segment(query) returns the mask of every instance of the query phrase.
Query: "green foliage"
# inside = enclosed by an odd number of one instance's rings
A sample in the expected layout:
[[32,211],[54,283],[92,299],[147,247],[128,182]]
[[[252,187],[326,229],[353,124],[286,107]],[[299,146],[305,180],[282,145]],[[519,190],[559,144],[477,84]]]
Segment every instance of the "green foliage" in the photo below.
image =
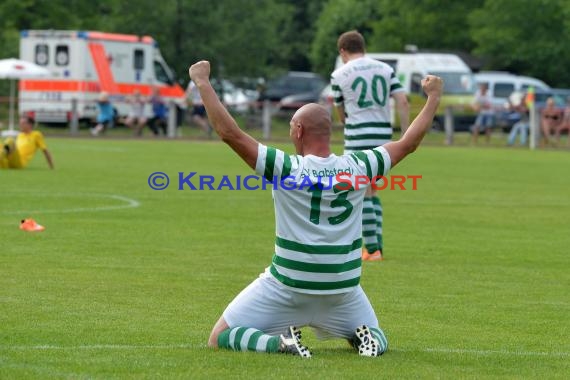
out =
[[376,0],[329,0],[326,4],[318,18],[316,24],[317,30],[311,46],[310,56],[314,71],[318,72],[328,77],[333,70],[338,51],[336,45],[337,40],[339,35],[349,30],[357,30],[363,34],[366,39],[370,36],[371,25],[372,21],[378,16],[378,5]]
[[452,0],[430,0],[426,1],[406,0],[395,1],[389,0],[380,0],[381,18],[372,22],[373,32],[368,44],[369,51],[387,52],[391,51],[396,52],[404,51],[405,44],[412,44],[421,49],[458,49],[469,51],[473,45],[469,33],[469,29],[465,27],[468,14],[482,4],[483,0],[460,1]]
[[300,71],[311,71],[311,63],[309,59],[309,51],[317,28],[316,21],[324,6],[327,0],[314,0],[310,1],[302,0],[286,0],[282,3],[287,3],[292,10],[288,22],[283,25],[280,34],[281,38],[280,43],[280,54],[287,65],[290,69]]
[[570,57],[570,50],[568,44],[570,33],[570,23],[568,19],[570,7],[565,0],[487,0],[483,7],[473,12],[469,17],[473,39],[477,44],[475,52],[487,58],[487,68],[502,69],[535,76],[556,87],[570,86],[570,73],[567,68]]

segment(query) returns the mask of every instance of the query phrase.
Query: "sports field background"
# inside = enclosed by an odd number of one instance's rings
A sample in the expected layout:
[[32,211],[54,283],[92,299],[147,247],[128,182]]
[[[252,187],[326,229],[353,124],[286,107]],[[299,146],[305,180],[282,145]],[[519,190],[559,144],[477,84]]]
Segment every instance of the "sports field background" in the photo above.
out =
[[[50,171],[40,153],[25,171],[0,171],[0,378],[199,378],[337,379],[410,378],[566,378],[570,372],[570,153],[566,151],[529,151],[521,149],[425,146],[394,170],[394,174],[422,174],[417,191],[383,191],[386,261],[363,263],[362,283],[389,338],[389,352],[379,358],[359,358],[343,340],[317,341],[309,329],[304,329],[305,342],[315,354],[310,361],[288,356],[210,350],[205,346],[211,328],[231,299],[268,265],[273,254],[274,222],[270,191],[177,191],[177,172],[219,176],[254,174],[220,141],[189,141],[47,138],[57,169]],[[146,181],[154,171],[166,172],[172,180],[168,190],[152,191]],[[47,228],[43,233],[28,233],[18,230],[19,220],[31,216]],[[276,146],[292,151],[286,142]]]

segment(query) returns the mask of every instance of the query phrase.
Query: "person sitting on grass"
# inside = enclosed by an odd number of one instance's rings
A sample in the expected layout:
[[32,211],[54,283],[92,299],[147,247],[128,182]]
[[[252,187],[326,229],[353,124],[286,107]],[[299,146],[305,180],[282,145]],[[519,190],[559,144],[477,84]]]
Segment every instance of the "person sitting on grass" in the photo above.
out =
[[11,138],[2,141],[0,155],[0,168],[11,169],[16,169],[25,168],[33,158],[38,149],[42,150],[46,160],[50,169],[54,169],[54,163],[51,155],[44,140],[43,134],[39,131],[33,130],[34,124],[34,119],[27,116],[22,116],[19,121],[20,132],[15,139]]
[[[311,103],[300,108],[290,120],[290,137],[297,153],[289,156],[280,150],[261,144],[241,129],[220,101],[210,82],[210,62],[200,61],[190,67],[189,73],[201,95],[210,121],[216,132],[241,158],[250,167],[270,181],[287,181],[288,190],[273,190],[276,225],[275,246],[269,251],[274,253],[271,265],[230,303],[213,328],[208,342],[209,346],[237,350],[276,353],[287,353],[311,358],[311,352],[302,343],[299,327],[308,326],[313,328],[321,338],[343,338],[348,340],[361,356],[374,357],[381,355],[387,350],[388,343],[369,300],[360,285],[362,238],[362,214],[364,198],[368,186],[358,185],[359,178],[365,177],[369,179],[384,174],[416,149],[431,126],[442,94],[443,80],[435,76],[428,76],[421,82],[427,97],[426,104],[400,140],[370,149],[337,156],[331,152],[332,119],[326,107]],[[350,173],[355,176],[347,183],[331,176],[332,187],[323,188],[317,173],[342,169],[345,174]]]

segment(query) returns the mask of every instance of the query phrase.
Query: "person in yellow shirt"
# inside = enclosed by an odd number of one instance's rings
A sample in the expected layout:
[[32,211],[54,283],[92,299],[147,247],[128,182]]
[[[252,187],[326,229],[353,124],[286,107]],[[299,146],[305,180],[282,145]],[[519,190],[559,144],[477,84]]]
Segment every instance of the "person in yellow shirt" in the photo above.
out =
[[8,138],[2,142],[2,148],[0,152],[0,168],[15,168],[13,169],[25,168],[32,159],[38,149],[42,150],[50,168],[54,169],[53,159],[45,143],[43,134],[39,131],[33,130],[34,123],[34,119],[27,116],[22,116],[19,121],[20,131],[16,139]]

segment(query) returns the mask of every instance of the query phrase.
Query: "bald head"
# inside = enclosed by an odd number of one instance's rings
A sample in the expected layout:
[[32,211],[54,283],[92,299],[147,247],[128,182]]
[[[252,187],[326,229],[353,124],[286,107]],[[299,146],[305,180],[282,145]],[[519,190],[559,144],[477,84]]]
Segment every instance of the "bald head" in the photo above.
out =
[[300,108],[293,116],[292,119],[293,123],[298,123],[302,125],[304,129],[304,134],[312,136],[330,136],[332,126],[332,122],[330,114],[325,107],[314,103],[310,103]]
[[332,122],[331,117],[326,108],[318,104],[310,103],[300,108],[293,116],[290,123],[290,136],[292,141],[295,146],[297,153],[302,155],[311,154],[322,157],[328,157],[330,154],[330,139],[332,127]]

